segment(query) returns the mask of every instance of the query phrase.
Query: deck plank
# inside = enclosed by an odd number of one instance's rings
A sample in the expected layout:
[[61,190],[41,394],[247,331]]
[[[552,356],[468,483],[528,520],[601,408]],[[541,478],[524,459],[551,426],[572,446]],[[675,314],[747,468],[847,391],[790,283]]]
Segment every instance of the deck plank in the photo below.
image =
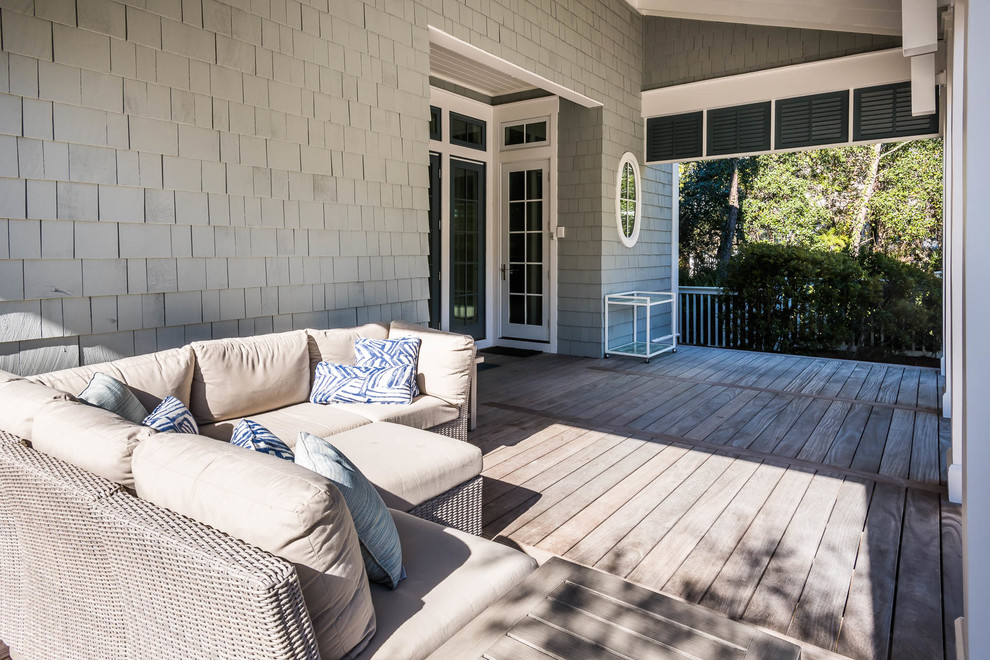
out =
[[836,651],[841,654],[856,658],[887,659],[889,651],[889,642],[905,493],[904,489],[884,484],[876,484],[859,547]]
[[939,483],[940,477],[938,416],[932,413],[918,412],[915,418],[914,441],[912,446],[910,475],[912,479],[933,483]]
[[892,627],[891,657],[905,660],[940,657],[944,650],[941,598],[931,598],[931,594],[938,594],[941,590],[940,544],[933,541],[941,538],[939,519],[939,496],[912,489],[907,492],[902,536],[901,557],[899,564]]

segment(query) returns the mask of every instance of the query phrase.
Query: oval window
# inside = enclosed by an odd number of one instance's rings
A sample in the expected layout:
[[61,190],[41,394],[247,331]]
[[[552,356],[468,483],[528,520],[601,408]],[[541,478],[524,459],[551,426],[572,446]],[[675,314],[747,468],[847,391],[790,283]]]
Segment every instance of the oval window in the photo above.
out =
[[641,187],[639,165],[637,159],[631,152],[627,152],[620,160],[618,174],[616,201],[616,215],[618,232],[621,241],[627,248],[635,245],[639,237],[640,229],[641,208],[639,202]]

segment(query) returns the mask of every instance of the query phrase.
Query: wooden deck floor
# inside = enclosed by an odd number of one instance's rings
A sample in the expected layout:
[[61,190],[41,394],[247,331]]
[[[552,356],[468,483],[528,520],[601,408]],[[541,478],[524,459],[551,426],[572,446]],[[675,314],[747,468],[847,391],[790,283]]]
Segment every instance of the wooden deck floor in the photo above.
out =
[[949,441],[947,421],[939,418],[939,374],[932,369],[690,347],[647,363],[626,357],[598,360],[546,355],[524,358],[488,355],[479,379],[479,427],[469,438],[485,451],[485,533],[603,570],[820,648],[855,658],[955,658],[952,621],[961,614],[960,509],[946,500],[944,450]]

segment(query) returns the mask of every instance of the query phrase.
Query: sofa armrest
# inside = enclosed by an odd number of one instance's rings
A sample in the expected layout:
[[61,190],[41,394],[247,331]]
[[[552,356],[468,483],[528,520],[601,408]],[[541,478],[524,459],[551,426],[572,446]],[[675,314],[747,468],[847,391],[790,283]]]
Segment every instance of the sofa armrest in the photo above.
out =
[[477,351],[473,338],[466,335],[436,330],[400,321],[393,321],[390,326],[389,338],[415,337],[421,340],[418,370],[418,384],[422,391],[459,407],[467,407],[470,398],[472,375],[474,371]]

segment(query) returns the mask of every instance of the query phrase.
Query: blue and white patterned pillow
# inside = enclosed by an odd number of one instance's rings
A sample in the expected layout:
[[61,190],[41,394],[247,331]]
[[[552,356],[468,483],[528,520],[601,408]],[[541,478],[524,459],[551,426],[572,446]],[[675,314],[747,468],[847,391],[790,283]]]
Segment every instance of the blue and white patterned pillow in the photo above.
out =
[[421,339],[414,337],[402,337],[404,338],[383,340],[367,338],[358,338],[355,342],[355,362],[357,366],[368,367],[387,367],[412,366],[411,388],[413,399],[421,394],[416,381]]
[[294,453],[284,442],[260,424],[252,420],[242,419],[234,429],[230,442],[233,445],[272,455],[285,460],[294,461]]
[[182,402],[173,396],[168,396],[143,420],[142,424],[163,432],[169,432],[195,434],[200,432],[192,414]]
[[331,403],[365,403],[408,404],[412,402],[411,377],[415,375],[413,366],[388,367],[364,367],[338,364],[327,362],[320,362],[316,368],[314,384],[309,398],[312,403],[326,404]]
[[394,522],[380,495],[372,484],[349,459],[329,442],[305,432],[299,432],[296,448],[296,464],[314,471],[332,481],[343,495],[357,532],[362,554],[369,579],[394,589],[406,575],[402,562],[402,553],[400,539]]

